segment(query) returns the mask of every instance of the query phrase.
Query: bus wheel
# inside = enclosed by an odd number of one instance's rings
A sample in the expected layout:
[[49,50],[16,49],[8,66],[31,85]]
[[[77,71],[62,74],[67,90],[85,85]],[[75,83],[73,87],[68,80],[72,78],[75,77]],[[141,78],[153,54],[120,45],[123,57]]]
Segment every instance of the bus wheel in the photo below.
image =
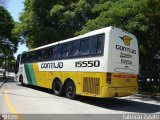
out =
[[65,94],[67,98],[71,99],[75,99],[76,97],[76,89],[75,85],[72,81],[68,81],[65,87]]
[[63,92],[62,87],[62,82],[61,84],[60,80],[55,80],[57,81],[54,81],[52,89],[53,89],[53,93],[58,96],[61,96]]
[[23,76],[20,76],[19,82],[21,82],[21,85],[24,86],[25,85],[23,81]]

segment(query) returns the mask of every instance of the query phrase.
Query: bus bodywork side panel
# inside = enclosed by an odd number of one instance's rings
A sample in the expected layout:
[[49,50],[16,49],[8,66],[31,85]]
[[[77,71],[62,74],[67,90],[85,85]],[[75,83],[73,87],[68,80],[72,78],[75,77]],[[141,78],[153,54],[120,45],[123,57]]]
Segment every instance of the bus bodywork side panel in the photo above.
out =
[[[35,77],[37,82],[37,86],[43,87],[47,88],[52,89],[52,83],[55,78],[57,78],[61,79],[61,74],[59,69],[56,71],[49,71],[45,70],[47,71],[42,70],[42,68],[40,68],[40,64],[43,64],[41,63],[33,63],[33,68]],[[43,63],[45,63],[44,61]]]

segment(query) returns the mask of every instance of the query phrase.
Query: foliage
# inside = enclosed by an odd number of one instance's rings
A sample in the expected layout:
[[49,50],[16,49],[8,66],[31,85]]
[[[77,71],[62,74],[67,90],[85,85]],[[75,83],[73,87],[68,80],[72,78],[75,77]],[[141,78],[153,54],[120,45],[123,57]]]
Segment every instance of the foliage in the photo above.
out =
[[12,29],[14,28],[14,22],[8,11],[6,10],[5,9],[3,6],[0,6],[0,52],[1,56],[0,61],[1,64],[3,60],[7,58],[8,59],[13,59],[13,53],[16,51],[17,43],[18,42],[16,38],[12,33]]
[[142,1],[136,0],[117,0],[111,1],[113,0],[109,0],[104,2],[103,3],[97,4],[92,8],[92,12],[96,13],[98,16],[94,19],[90,19],[86,24],[85,28],[81,31],[78,33],[82,34],[95,29],[100,28],[111,25],[116,27],[121,28],[132,33],[138,38],[140,57],[140,74],[141,76],[145,76],[147,78],[154,78],[158,83],[158,78],[160,78],[160,73],[159,75],[160,67],[160,28],[159,30],[160,24],[160,1],[158,0],[140,0]]
[[25,41],[30,48],[38,47],[39,46],[53,42],[65,39],[71,37],[73,37],[76,33],[80,31],[86,22],[89,18],[92,18],[92,14],[91,9],[93,6],[96,0],[70,0],[66,1],[62,0],[49,0],[45,1],[41,0],[35,0],[29,1],[31,0],[25,0],[25,8],[20,17],[21,24],[17,33],[18,35],[24,37],[21,37],[21,41]]

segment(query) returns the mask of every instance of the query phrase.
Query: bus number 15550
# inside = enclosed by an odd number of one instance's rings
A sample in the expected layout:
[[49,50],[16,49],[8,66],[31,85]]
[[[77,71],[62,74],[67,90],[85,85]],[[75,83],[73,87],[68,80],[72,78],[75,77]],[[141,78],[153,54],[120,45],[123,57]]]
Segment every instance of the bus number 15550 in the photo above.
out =
[[94,60],[96,61],[90,60],[92,61],[79,61],[75,62],[75,67],[99,67],[100,65],[100,61],[98,60]]

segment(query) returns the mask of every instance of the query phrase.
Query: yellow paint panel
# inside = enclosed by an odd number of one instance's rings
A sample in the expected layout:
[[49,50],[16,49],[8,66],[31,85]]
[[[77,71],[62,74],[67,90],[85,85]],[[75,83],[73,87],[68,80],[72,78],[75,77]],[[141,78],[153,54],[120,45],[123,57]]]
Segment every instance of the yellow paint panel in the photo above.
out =
[[[52,83],[55,78],[59,78],[64,85],[65,80],[70,79],[74,81],[76,88],[76,94],[81,95],[87,96],[102,97],[114,97],[117,92],[119,96],[124,96],[129,95],[135,92],[137,92],[137,77],[132,78],[123,77],[126,76],[137,76],[135,75],[126,74],[118,73],[112,73],[112,77],[111,84],[109,84],[106,82],[107,78],[107,73],[95,72],[61,72],[43,71],[39,71],[37,63],[33,63],[33,67],[34,73],[37,83],[37,85],[43,87],[47,88],[52,89]],[[88,88],[85,88],[91,91],[89,92],[84,92],[84,88],[83,90],[84,85],[83,84],[83,80],[85,77],[90,80],[91,79],[97,79],[98,77],[99,82],[97,88],[95,87],[97,86],[92,85],[92,82],[95,82],[91,80],[91,82]],[[115,75],[122,75],[122,79],[121,77],[115,77]],[[93,94],[92,92],[98,92],[97,94]],[[127,91],[131,91],[132,92],[127,92]],[[89,88],[90,87],[92,88]]]
[[45,71],[39,71],[38,67],[38,63],[33,63],[33,67],[34,73],[37,83],[37,85],[41,87],[50,88],[51,90],[52,86],[52,83],[54,78],[59,77],[57,78],[61,78],[61,73],[59,72]]
[[[138,86],[137,81],[137,76],[133,74],[129,74],[119,73],[114,73],[113,72],[112,77],[111,85],[108,85],[108,87],[129,87]],[[133,77],[135,78],[132,78]]]

